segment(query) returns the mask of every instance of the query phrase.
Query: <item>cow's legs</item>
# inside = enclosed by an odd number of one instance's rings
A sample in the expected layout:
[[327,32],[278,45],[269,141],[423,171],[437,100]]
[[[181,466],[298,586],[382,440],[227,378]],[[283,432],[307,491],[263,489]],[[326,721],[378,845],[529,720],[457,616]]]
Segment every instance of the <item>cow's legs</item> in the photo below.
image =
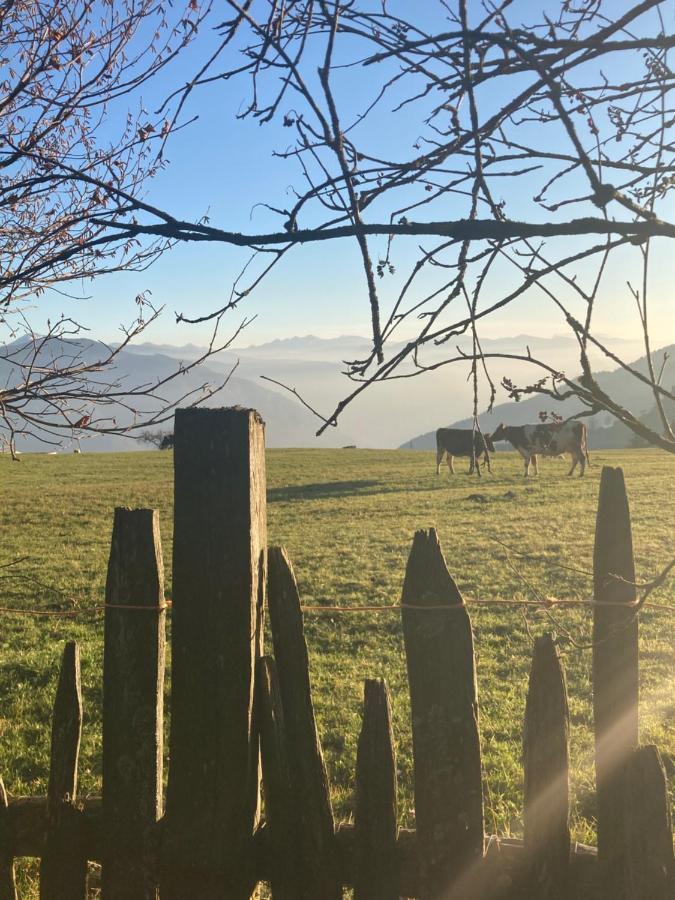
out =
[[484,456],[484,465],[487,465],[488,473],[492,474],[490,458],[489,454],[486,452]]
[[437,468],[436,474],[439,475],[440,473],[440,467],[443,457],[445,450],[441,448],[437,448],[437,456],[436,460]]
[[575,458],[574,465],[570,471],[570,475],[578,461],[580,467],[580,472],[579,477],[583,477],[585,473],[586,461],[585,456],[583,450],[578,450]]
[[447,461],[449,473],[453,475],[455,474],[454,463],[454,457],[449,451],[447,454]]
[[540,475],[539,474],[538,463],[538,458],[536,453],[532,455],[532,460],[534,464],[534,471],[536,476]]
[[481,469],[480,464],[480,459],[472,456],[470,459],[470,465],[468,473],[469,475],[473,474],[475,469],[477,471],[478,477],[482,477]]
[[580,466],[580,473],[579,477],[582,477],[585,473],[586,462],[584,454],[582,450],[577,451],[572,451],[572,458],[573,462],[571,467],[567,474],[570,476],[572,475],[578,463]]
[[524,462],[524,477],[528,477],[529,474],[530,456],[527,452],[519,448],[518,447],[518,452],[519,452]]

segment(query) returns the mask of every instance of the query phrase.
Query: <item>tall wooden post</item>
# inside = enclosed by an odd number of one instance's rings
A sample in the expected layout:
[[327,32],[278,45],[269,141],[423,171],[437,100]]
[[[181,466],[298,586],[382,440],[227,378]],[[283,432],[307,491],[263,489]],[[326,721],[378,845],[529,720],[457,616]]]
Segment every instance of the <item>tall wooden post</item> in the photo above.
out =
[[244,898],[250,895],[252,835],[258,807],[258,748],[253,729],[254,668],[260,645],[260,628],[266,577],[266,495],[263,421],[253,409],[189,409],[175,412],[175,511],[173,564],[172,671],[170,761],[162,855],[161,896],[165,900]]
[[396,759],[393,736],[390,698],[386,683],[383,679],[366,679],[364,689],[363,723],[358,743],[357,757],[355,818],[355,875],[354,894],[355,900],[398,900],[398,875],[396,853],[397,825],[397,794]]
[[157,893],[156,855],[154,851],[154,828],[162,812],[163,696],[165,639],[163,567],[157,510],[117,508],[115,512],[106,588],[103,694],[103,851],[102,896],[106,900],[155,900]]
[[288,742],[275,662],[272,657],[264,656],[258,661],[256,690],[257,718],[260,734],[262,773],[265,803],[265,815],[270,853],[269,880],[271,884],[273,900],[297,900],[298,894],[295,858],[297,850],[296,805],[292,790],[289,755],[290,749]]
[[268,595],[270,620],[286,734],[290,777],[293,794],[295,831],[297,836],[295,895],[300,900],[339,900],[342,895],[335,840],[329,783],[316,724],[312,699],[308,656],[298,589],[292,566],[283,548],[271,547],[269,553],[269,582]]
[[626,765],[638,743],[638,623],[635,609],[636,593],[630,514],[622,469],[605,466],[602,471],[597,517],[594,554],[593,692],[597,802],[598,849],[601,881],[604,891],[615,900],[628,900],[629,896],[624,864],[626,857],[626,834],[622,814],[622,799],[626,791]]
[[0,900],[17,900],[14,866],[14,862],[12,854],[11,838],[8,819],[8,801],[4,783],[0,777]]
[[79,650],[78,645],[72,641],[65,644],[53,712],[50,769],[47,805],[47,829],[45,847],[40,866],[40,900],[87,900],[87,856],[76,821],[78,813],[75,808],[78,774],[78,763],[82,723],[82,703]]
[[669,804],[667,778],[658,749],[653,744],[639,748],[633,753],[625,767],[625,786],[623,822],[627,835],[622,871],[625,876],[625,888],[622,897],[641,898],[648,900],[671,900],[675,894],[675,860],[673,852],[672,822]]
[[479,896],[484,837],[477,692],[472,629],[468,612],[458,589],[447,569],[436,530],[416,531],[407,565],[402,595],[402,616],[410,691],[414,763],[416,823],[420,862],[423,900],[464,900]]
[[568,897],[570,856],[569,799],[569,715],[564,670],[551,634],[543,634],[535,640],[526,706],[523,751],[524,773],[524,842],[528,860],[528,888],[532,897],[538,900],[563,900]]

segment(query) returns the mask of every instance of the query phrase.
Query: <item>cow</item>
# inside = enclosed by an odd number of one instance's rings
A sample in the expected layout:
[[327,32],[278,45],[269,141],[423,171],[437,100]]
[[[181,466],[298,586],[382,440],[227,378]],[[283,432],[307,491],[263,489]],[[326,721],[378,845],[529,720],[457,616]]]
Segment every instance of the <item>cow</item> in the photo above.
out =
[[494,452],[494,444],[489,434],[482,435],[479,431],[475,431],[471,429],[439,428],[436,432],[437,456],[437,475],[440,475],[440,467],[443,457],[447,452],[447,463],[450,474],[455,474],[453,460],[454,456],[469,456],[471,461],[468,474],[473,474],[475,461],[477,472],[481,477],[480,464],[480,457],[483,457],[483,465],[487,465],[488,470],[491,474],[489,452]]
[[526,478],[529,474],[530,461],[534,463],[535,476],[539,474],[538,469],[537,455],[548,456],[559,456],[569,452],[572,457],[572,466],[567,474],[571,477],[578,463],[580,466],[580,477],[584,475],[586,463],[590,464],[587,448],[587,433],[585,423],[571,420],[558,424],[544,424],[513,426],[504,426],[501,422],[491,435],[493,441],[505,440],[512,444],[524,460]]

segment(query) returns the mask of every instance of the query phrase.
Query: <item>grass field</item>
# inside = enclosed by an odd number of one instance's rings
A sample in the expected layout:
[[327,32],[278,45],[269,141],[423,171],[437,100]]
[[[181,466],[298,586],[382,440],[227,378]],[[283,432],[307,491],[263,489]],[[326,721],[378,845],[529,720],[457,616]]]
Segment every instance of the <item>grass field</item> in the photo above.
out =
[[[522,479],[522,463],[512,454],[497,454],[494,474],[479,481],[464,474],[436,476],[432,453],[358,450],[268,450],[269,542],[288,547],[305,603],[332,605],[395,604],[400,600],[406,557],[416,528],[437,526],[449,569],[467,598],[589,597],[593,540],[601,464],[624,466],[632,511],[638,580],[652,578],[673,554],[675,460],[658,450],[591,453],[593,466],[584,479],[566,479],[567,464],[561,460],[543,460],[539,478]],[[16,608],[83,610],[102,602],[114,505],[149,506],[160,508],[168,594],[171,590],[172,454],[152,452],[142,454],[25,456],[19,464],[0,458],[0,606]],[[101,618],[49,619],[3,614],[0,635],[0,771],[10,794],[46,793],[50,712],[62,643],[72,637],[81,643],[85,720],[80,770],[82,795],[100,791],[102,628]],[[392,692],[398,753],[401,824],[413,825],[410,726],[400,619],[396,612],[306,615],[316,710],[331,780],[336,818],[350,818],[363,678],[386,676]],[[475,630],[488,831],[515,836],[521,831],[521,787],[520,744],[532,636],[555,627],[586,643],[590,637],[590,616],[584,611],[555,613],[555,626],[546,613],[492,607],[471,610]],[[675,759],[675,612],[646,610],[641,615],[641,740],[660,746],[673,786]],[[571,710],[574,838],[593,843],[594,800],[591,743],[590,652],[569,646],[565,654]],[[650,599],[675,607],[675,586],[672,580]],[[498,540],[535,560],[510,554]]]

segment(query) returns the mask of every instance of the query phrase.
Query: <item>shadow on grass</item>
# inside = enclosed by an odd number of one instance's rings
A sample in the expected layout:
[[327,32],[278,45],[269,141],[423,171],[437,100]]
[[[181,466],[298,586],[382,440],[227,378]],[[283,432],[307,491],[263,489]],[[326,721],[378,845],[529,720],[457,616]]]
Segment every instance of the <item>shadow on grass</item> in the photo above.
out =
[[381,488],[379,480],[355,480],[353,481],[342,481],[302,484],[268,489],[267,494],[268,502],[295,500],[324,499],[357,495],[377,486]]

